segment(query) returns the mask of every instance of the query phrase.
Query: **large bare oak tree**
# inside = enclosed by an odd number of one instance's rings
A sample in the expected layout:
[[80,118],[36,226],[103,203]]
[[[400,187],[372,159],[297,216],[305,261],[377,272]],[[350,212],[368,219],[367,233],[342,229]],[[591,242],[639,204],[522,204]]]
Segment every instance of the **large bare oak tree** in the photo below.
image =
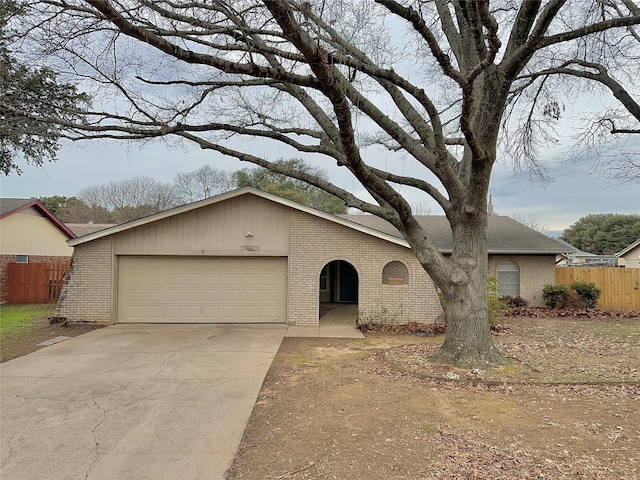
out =
[[[509,132],[514,160],[536,166],[537,149],[549,133],[543,128],[562,114],[554,85],[570,80],[611,91],[613,103],[631,120],[630,130],[637,130],[638,54],[638,6],[631,0],[466,1],[446,0],[239,0],[235,1],[115,0],[41,0],[30,5],[32,25],[25,25],[33,51],[47,54],[51,65],[77,75],[100,103],[87,113],[85,125],[64,124],[70,138],[109,138],[136,140],[176,138],[308,182],[342,199],[347,205],[386,219],[402,233],[420,262],[442,292],[446,302],[448,332],[438,357],[456,365],[484,366],[501,360],[491,340],[487,315],[487,192],[502,133]],[[448,218],[453,234],[452,254],[443,257],[414,217],[401,190],[415,189],[435,199]],[[329,158],[358,180],[368,195],[357,195],[320,177],[276,163],[267,145],[290,150],[319,166]],[[387,162],[375,161],[375,149],[386,151]]]

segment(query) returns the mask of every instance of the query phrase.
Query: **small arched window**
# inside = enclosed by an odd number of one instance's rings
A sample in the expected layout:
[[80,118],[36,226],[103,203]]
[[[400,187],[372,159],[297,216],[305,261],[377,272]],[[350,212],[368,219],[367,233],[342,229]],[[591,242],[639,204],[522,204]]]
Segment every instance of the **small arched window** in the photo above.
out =
[[408,284],[408,270],[404,263],[397,261],[391,261],[384,266],[382,273],[382,283],[392,285],[403,285]]
[[520,294],[520,273],[518,264],[516,262],[509,260],[504,260],[499,263],[497,271],[498,282],[501,294],[501,295],[506,296],[518,297]]

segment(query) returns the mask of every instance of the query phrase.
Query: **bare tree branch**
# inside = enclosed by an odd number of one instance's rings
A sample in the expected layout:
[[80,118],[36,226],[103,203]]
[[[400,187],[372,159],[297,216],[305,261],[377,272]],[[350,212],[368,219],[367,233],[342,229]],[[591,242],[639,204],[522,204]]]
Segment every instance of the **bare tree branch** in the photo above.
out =
[[[347,205],[384,218],[397,228],[447,300],[448,336],[442,351],[446,361],[476,365],[497,360],[486,321],[487,231],[487,195],[492,169],[501,153],[499,141],[509,131],[515,166],[524,159],[543,172],[539,149],[552,141],[565,100],[586,86],[602,86],[612,92],[610,112],[621,112],[601,117],[594,134],[629,138],[637,129],[639,79],[635,71],[640,49],[635,30],[640,21],[636,4],[630,0],[533,0],[517,4],[506,0],[377,0],[373,2],[274,0],[203,1],[101,0],[44,0],[27,4],[31,14],[21,27],[24,37],[13,37],[29,60],[46,62],[91,91],[97,101],[80,118],[60,119],[22,107],[8,106],[0,97],[0,110],[56,125],[62,139],[112,138],[134,140],[174,139],[212,152],[253,164],[307,183],[341,198]],[[452,253],[443,256],[419,224],[402,187],[431,196],[444,211],[452,229]],[[295,168],[271,157],[281,150],[302,156],[309,164],[323,159],[338,166],[348,182],[357,182],[357,194],[310,170]],[[623,167],[637,168],[635,157],[629,156]]]

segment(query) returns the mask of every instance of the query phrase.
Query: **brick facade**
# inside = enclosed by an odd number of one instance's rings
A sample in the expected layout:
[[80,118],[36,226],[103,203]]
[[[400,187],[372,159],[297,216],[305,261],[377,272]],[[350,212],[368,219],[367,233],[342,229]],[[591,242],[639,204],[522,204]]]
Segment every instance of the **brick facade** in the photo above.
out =
[[[284,224],[288,227],[278,234],[287,239],[288,251],[277,256],[288,256],[287,323],[291,325],[317,326],[320,297],[320,274],[323,268],[332,261],[347,261],[354,267],[358,276],[358,309],[360,322],[372,321],[385,323],[434,322],[442,315],[442,308],[433,282],[408,248],[294,208],[289,208]],[[117,248],[117,241],[122,232],[77,245],[55,314],[69,319],[111,323],[117,320],[116,303],[118,256],[124,253]],[[543,306],[542,289],[545,284],[555,282],[555,255],[495,255],[489,257],[488,274],[496,277],[499,261],[514,260],[520,268],[520,295],[535,306]],[[193,255],[190,251],[175,250],[158,253],[128,252],[123,254]],[[157,234],[153,228],[129,231],[141,238]],[[407,270],[398,265],[388,267],[386,275],[395,279],[388,283],[382,276],[389,262],[401,262]],[[218,252],[210,254],[223,256],[248,254],[239,249],[237,253]],[[216,224],[223,231],[225,224]]]
[[[358,272],[359,290],[358,308],[360,321],[371,321],[389,323],[405,323],[409,321],[434,322],[443,311],[432,281],[409,249],[329,221],[314,217],[302,212],[292,210],[289,267],[288,323],[292,325],[314,326],[318,324],[319,278],[322,268],[331,261],[342,260],[349,262]],[[401,261],[408,269],[408,283],[403,285],[383,285],[382,272],[386,264],[392,261]]]
[[104,237],[75,247],[70,266],[59,299],[55,315],[68,318],[75,321],[88,321],[106,323],[112,323],[113,261],[113,242],[111,237]]
[[536,307],[544,307],[544,302],[542,296],[543,287],[547,284],[555,284],[555,257],[550,255],[494,255],[489,257],[489,275],[497,277],[498,264],[504,260],[509,260],[513,261],[518,265],[520,274],[520,296],[529,302],[530,305]]
[[[0,257],[0,302],[4,302],[7,300],[8,292],[8,265],[16,262],[16,255],[12,254],[2,254]],[[28,258],[29,263],[36,263],[69,262],[71,257],[63,256],[53,256],[33,255],[29,255]]]

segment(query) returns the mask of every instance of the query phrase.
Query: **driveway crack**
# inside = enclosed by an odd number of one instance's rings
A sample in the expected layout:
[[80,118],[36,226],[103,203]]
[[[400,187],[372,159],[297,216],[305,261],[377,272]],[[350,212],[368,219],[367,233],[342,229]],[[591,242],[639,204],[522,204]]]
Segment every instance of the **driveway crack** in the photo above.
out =
[[7,439],[8,454],[7,455],[3,455],[0,459],[0,469],[4,466],[8,459],[12,456],[13,452],[13,447],[12,443],[14,439],[18,434],[20,432],[16,432],[9,437]]
[[88,479],[92,469],[95,464],[100,458],[99,443],[96,434],[97,429],[99,428],[106,419],[107,415],[107,411],[101,408],[95,396],[92,395],[93,402],[96,408],[102,413],[102,417],[98,423],[92,428],[91,434],[93,438],[94,444],[95,455],[93,460],[89,466],[85,475],[85,480]]
[[154,375],[154,379],[158,377],[159,375],[163,373],[163,370],[166,364],[174,357],[180,353],[186,350],[188,350],[193,348],[197,345],[191,345],[178,350],[177,350],[165,358],[164,360],[159,367],[159,368],[158,372]]

